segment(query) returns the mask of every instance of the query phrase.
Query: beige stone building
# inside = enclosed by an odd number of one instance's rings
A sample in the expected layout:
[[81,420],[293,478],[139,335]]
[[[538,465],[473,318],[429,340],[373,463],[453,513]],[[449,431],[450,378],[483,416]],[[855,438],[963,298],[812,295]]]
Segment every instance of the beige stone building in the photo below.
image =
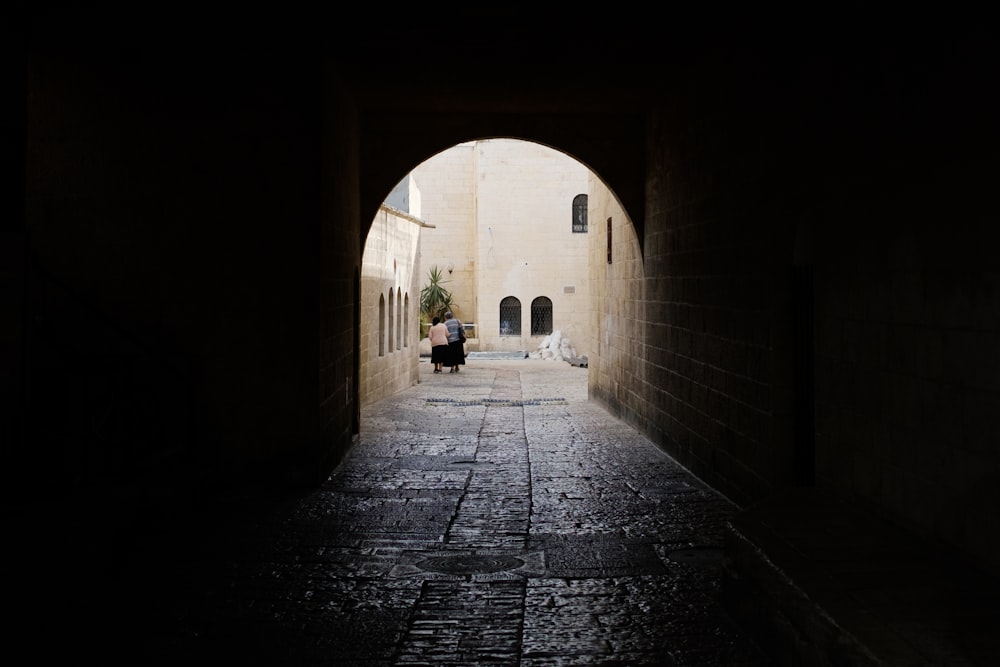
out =
[[[365,241],[361,284],[361,319],[360,390],[362,403],[380,399],[417,381],[418,354],[430,354],[429,344],[419,326],[419,297],[432,267],[439,267],[454,298],[456,315],[468,326],[470,351],[535,352],[556,333],[566,344],[564,356],[587,357],[593,336],[590,297],[588,200],[590,188],[607,191],[585,166],[565,154],[534,143],[502,138],[463,143],[441,152],[416,167],[387,197]],[[612,200],[609,194],[597,197],[602,202]]]
[[416,167],[410,174],[421,195],[421,216],[434,226],[421,234],[421,285],[426,284],[428,271],[435,265],[443,270],[455,300],[457,316],[470,326],[472,349],[483,351],[533,351],[554,331],[569,339],[580,357],[588,353],[589,302],[587,208],[589,169],[568,155],[534,143],[508,139],[493,139],[465,143],[441,152]]
[[419,296],[418,276],[420,272],[418,247],[421,231],[426,225],[418,217],[384,204],[373,222],[364,248],[360,286],[360,401],[368,404],[417,383]]
[[589,394],[611,406],[621,406],[620,411],[631,413],[637,412],[635,387],[640,387],[651,380],[643,376],[644,368],[654,368],[653,373],[667,374],[661,364],[643,364],[642,360],[648,359],[644,338],[645,326],[639,326],[648,319],[641,310],[646,302],[642,255],[635,229],[612,193],[592,174],[589,200],[591,221],[590,226],[589,286],[591,301],[588,348]]

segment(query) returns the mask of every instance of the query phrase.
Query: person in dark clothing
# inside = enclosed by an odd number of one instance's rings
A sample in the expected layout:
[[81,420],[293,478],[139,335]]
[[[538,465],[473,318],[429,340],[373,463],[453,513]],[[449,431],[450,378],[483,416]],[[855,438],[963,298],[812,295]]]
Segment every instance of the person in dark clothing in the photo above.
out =
[[448,330],[448,344],[450,353],[447,361],[443,364],[452,368],[449,372],[454,373],[460,372],[460,366],[465,364],[465,352],[464,348],[465,344],[464,325],[461,321],[457,319],[451,311],[445,313],[445,321],[444,323]]

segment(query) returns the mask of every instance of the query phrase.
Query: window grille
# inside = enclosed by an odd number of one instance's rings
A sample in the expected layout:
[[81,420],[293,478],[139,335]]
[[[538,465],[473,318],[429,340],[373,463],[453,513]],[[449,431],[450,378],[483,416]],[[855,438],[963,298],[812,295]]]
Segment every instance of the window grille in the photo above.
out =
[[588,229],[587,209],[588,205],[588,195],[584,194],[580,194],[573,198],[572,213],[572,233],[586,233]]
[[531,335],[547,335],[552,333],[552,324],[553,320],[552,311],[552,302],[548,297],[540,296],[533,300],[531,306]]
[[520,300],[512,296],[508,296],[501,300],[500,307],[500,336],[521,336],[521,305]]

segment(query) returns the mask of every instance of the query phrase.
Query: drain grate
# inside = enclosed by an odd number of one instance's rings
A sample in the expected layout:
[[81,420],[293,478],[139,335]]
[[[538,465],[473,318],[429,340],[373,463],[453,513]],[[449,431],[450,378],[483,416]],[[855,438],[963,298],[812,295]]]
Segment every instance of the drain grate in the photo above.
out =
[[545,572],[545,560],[544,553],[540,551],[507,550],[487,551],[407,551],[400,555],[399,562],[390,570],[390,577],[418,577],[426,579],[441,580],[464,579],[472,581],[492,581],[543,576]]
[[457,554],[453,555],[430,557],[419,562],[415,565],[424,570],[453,574],[485,574],[515,569],[524,565],[525,561],[515,556],[501,555]]
[[543,398],[520,400],[522,399],[492,399],[488,398],[480,399],[471,399],[427,398],[427,404],[437,405],[474,406],[479,405],[509,407],[538,406],[547,405],[568,405],[566,398]]

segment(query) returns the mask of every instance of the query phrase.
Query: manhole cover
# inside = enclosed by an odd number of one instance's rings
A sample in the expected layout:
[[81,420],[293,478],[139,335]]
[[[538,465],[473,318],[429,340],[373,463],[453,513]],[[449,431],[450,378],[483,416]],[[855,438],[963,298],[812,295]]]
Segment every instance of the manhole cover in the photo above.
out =
[[480,555],[461,554],[455,555],[433,557],[424,559],[416,564],[420,569],[452,574],[470,574],[491,573],[514,569],[522,566],[525,562],[518,557],[503,555]]
[[716,547],[693,547],[673,551],[668,554],[668,558],[675,562],[696,565],[716,565],[721,563],[723,558],[723,549]]

